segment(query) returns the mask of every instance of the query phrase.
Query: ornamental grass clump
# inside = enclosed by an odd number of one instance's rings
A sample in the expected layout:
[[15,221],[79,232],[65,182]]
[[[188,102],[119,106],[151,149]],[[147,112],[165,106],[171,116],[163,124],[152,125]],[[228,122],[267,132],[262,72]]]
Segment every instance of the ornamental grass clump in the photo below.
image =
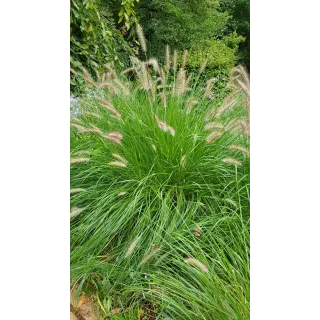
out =
[[[123,307],[130,311],[152,304],[160,315],[172,315],[176,319],[212,319],[209,312],[217,312],[216,319],[232,319],[241,314],[247,315],[248,309],[243,296],[236,286],[247,286],[248,277],[247,266],[241,266],[245,271],[238,271],[242,262],[248,263],[247,251],[248,233],[244,233],[243,228],[247,228],[249,207],[248,183],[249,179],[249,109],[248,76],[240,66],[232,72],[230,83],[233,90],[222,105],[215,101],[211,79],[203,89],[197,86],[192,75],[188,75],[183,65],[178,66],[177,51],[172,56],[167,46],[165,66],[161,66],[155,58],[144,61],[132,58],[132,67],[118,75],[110,66],[106,66],[106,71],[93,79],[85,69],[83,75],[96,94],[82,98],[78,116],[71,119],[71,280],[82,289],[95,288],[99,305],[104,316],[109,316],[111,308]],[[189,288],[188,299],[196,299],[193,306],[192,301],[184,302],[183,296],[185,288]],[[201,225],[201,234],[194,235],[195,225]],[[236,244],[231,241],[236,229],[239,233]],[[185,52],[183,60],[184,65],[188,56]]]

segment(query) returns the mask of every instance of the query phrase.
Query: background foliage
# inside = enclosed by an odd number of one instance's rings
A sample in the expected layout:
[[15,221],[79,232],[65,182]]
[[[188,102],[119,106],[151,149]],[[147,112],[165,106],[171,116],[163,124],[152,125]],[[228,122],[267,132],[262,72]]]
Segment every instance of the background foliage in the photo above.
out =
[[[238,62],[244,63],[249,68],[250,29],[249,24],[249,0],[126,0],[71,0],[70,16],[71,66],[74,70],[83,66],[94,74],[94,70],[102,71],[104,64],[109,64],[117,69],[128,65],[129,57],[139,53],[139,45],[136,39],[135,29],[138,22],[142,26],[147,39],[148,56],[157,58],[163,61],[165,45],[169,45],[172,50],[189,50],[187,70],[192,71],[198,70],[202,63],[207,59],[207,68],[203,78],[216,77],[215,88],[223,88],[231,68]],[[71,91],[75,92],[81,83],[81,78],[71,75]]]

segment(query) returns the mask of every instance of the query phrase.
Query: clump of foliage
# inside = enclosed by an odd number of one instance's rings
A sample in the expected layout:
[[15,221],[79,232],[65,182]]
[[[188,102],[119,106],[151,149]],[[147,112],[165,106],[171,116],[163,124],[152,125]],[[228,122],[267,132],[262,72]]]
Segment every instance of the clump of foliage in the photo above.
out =
[[230,18],[228,13],[219,11],[219,1],[215,0],[202,0],[198,1],[192,0],[184,0],[146,1],[142,0],[137,8],[137,14],[145,31],[151,55],[161,58],[162,49],[166,43],[171,47],[180,50],[189,50],[189,58],[187,68],[190,72],[198,70],[204,61],[208,61],[203,78],[208,78],[213,76],[217,77],[217,89],[224,87],[230,71],[236,62],[236,54],[239,44],[245,39],[226,27]]
[[249,88],[249,78],[242,66],[233,70],[229,84],[232,91],[221,105],[216,99],[213,90],[213,79],[208,79],[204,88],[198,83],[204,68],[195,75],[188,75],[184,67],[187,63],[185,55],[179,68],[177,53],[172,56],[167,49],[165,66],[161,67],[155,58],[144,62],[132,57],[132,66],[119,74],[110,66],[94,80],[84,68],[84,78],[93,89],[92,94],[83,98],[76,117],[71,120],[71,279],[78,289],[96,293],[96,299],[104,318],[111,316],[115,319],[177,319],[249,319]]
[[243,41],[239,44],[239,49],[237,54],[239,62],[245,65],[250,70],[250,0],[220,0],[220,5],[219,10],[222,12],[227,12],[231,15],[231,19],[227,22],[226,28],[231,31],[235,31],[246,39]]
[[[71,0],[70,15],[70,37],[71,67],[76,70],[82,67],[84,67],[92,73],[97,70],[102,70],[103,64],[108,63],[112,65],[116,68],[121,68],[127,65],[129,58],[133,51],[132,47],[123,37],[122,33],[116,27],[114,19],[107,6],[99,0]],[[78,88],[84,86],[80,78],[72,75],[71,80],[71,91],[76,92]],[[129,17],[126,12],[127,17]]]

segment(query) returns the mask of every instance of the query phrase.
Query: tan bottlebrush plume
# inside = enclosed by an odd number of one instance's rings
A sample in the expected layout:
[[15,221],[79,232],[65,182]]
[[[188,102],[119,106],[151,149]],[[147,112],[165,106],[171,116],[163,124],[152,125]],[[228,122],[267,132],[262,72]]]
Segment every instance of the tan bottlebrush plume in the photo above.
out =
[[220,108],[218,108],[218,109],[215,116],[218,118],[219,118],[227,111],[228,111],[232,110],[235,105],[236,105],[238,101],[234,99],[231,100],[225,103],[224,102]]
[[142,27],[141,28],[140,24],[137,24],[136,30],[139,41],[142,51],[146,54],[147,49],[146,45],[146,41]]
[[185,70],[182,68],[180,68],[177,75],[176,88],[176,93],[179,95],[181,95],[185,93],[186,91],[186,77]]
[[180,164],[183,168],[184,167],[186,166],[186,155],[184,155],[181,157]]
[[245,155],[249,155],[249,151],[245,148],[241,146],[236,145],[233,145],[229,146],[230,151],[231,150],[234,150],[239,151],[245,154]]
[[249,120],[241,120],[239,123],[242,130],[245,135],[246,136],[250,136],[250,127]]
[[98,99],[101,105],[114,115],[116,118],[120,120],[121,118],[121,113],[115,108],[111,102],[101,99]]
[[121,197],[127,194],[127,192],[123,192],[125,191],[118,193],[118,197]]
[[200,237],[201,235],[201,233],[202,227],[197,227],[199,228],[195,228],[194,231],[195,236]]
[[140,66],[137,76],[138,74],[138,77],[141,87],[146,90],[149,90],[151,86],[151,81],[150,76],[148,72],[145,64],[143,64]]
[[215,79],[216,78],[212,78],[208,80],[206,84],[206,87],[204,89],[204,96],[208,98],[211,98],[212,94],[213,83]]
[[148,66],[149,65],[153,67],[153,68],[156,73],[160,73],[160,69],[159,64],[157,60],[158,59],[152,58],[150,59],[146,62]]
[[164,69],[162,68],[160,68],[160,75],[161,81],[163,86],[165,86],[166,82],[166,74]]
[[81,132],[84,128],[85,129],[84,127],[80,125],[75,123],[71,123],[70,126],[75,128],[79,131]]
[[113,162],[109,162],[108,165],[111,166],[115,166],[119,167],[126,168],[126,164],[120,161],[111,161]]
[[97,88],[98,86],[96,82],[94,82],[89,72],[83,67],[82,68],[83,76],[86,81],[90,84]]
[[167,72],[170,68],[171,64],[170,53],[170,49],[169,45],[166,45],[165,61],[166,68]]
[[217,111],[215,107],[212,108],[212,109],[208,111],[205,117],[205,121],[209,121],[211,119],[215,116],[216,112]]
[[73,194],[78,193],[86,190],[82,188],[73,188],[75,189],[70,189],[70,194]]
[[91,159],[87,158],[84,158],[84,157],[82,158],[75,158],[70,160],[71,165],[72,164],[75,164],[80,163],[87,162]]
[[137,68],[135,67],[130,67],[126,69],[119,74],[124,75],[128,73],[133,71],[136,72],[137,70]]
[[205,131],[211,131],[215,129],[222,129],[225,127],[222,124],[214,122],[213,122],[206,124],[204,128]]
[[174,50],[173,59],[173,66],[174,74],[177,70],[177,65],[178,53],[176,49]]
[[194,105],[198,104],[198,101],[196,100],[193,97],[189,98],[189,99],[187,103],[186,110],[186,114],[190,114],[191,111],[193,106]]
[[185,68],[187,61],[188,56],[188,52],[186,49],[183,54],[182,67],[183,68]]
[[69,120],[72,121],[82,124],[81,120],[79,118],[73,117]]
[[85,155],[83,154],[90,155],[91,153],[91,152],[87,150],[80,150],[75,152],[72,154],[77,155]]
[[104,82],[106,78],[106,73],[103,73],[101,78],[101,82]]
[[154,250],[153,250],[148,254],[144,256],[138,265],[139,266],[143,265],[144,264],[152,258],[156,253],[160,251],[160,249],[158,248]]
[[90,123],[91,129],[90,127],[91,132],[97,133],[100,134],[102,133],[100,129],[94,125]]
[[115,85],[120,89],[122,93],[126,95],[130,95],[130,91],[128,87],[129,86],[127,86],[120,81],[121,80],[117,78],[113,80],[114,85]]
[[199,75],[203,73],[201,72],[203,72],[205,68],[207,63],[207,59],[205,60],[204,61],[200,67],[199,71]]
[[236,166],[240,166],[242,165],[241,162],[234,158],[227,158],[223,159],[223,162],[230,164],[232,164]]
[[246,87],[249,87],[250,81],[248,73],[245,68],[241,65],[240,65],[236,67],[231,71],[231,77],[239,79],[243,79],[244,83],[245,83]]
[[198,260],[194,258],[186,258],[184,261],[190,265],[196,266],[204,272],[208,272],[209,271],[207,267],[203,263]]
[[95,70],[96,76],[98,81],[101,82],[101,78],[100,74],[98,70]]
[[172,136],[176,135],[175,134],[175,130],[170,126],[163,121],[161,121],[156,115],[155,118],[159,128],[164,131],[169,131]]
[[70,212],[70,218],[74,217],[78,215],[84,210],[83,208],[73,207]]
[[103,117],[99,114],[94,112],[90,112],[86,111],[86,112],[83,113],[88,116],[93,117],[100,119]]
[[127,160],[118,154],[114,153],[112,153],[112,156],[122,162],[126,164],[127,162]]
[[215,141],[220,138],[223,134],[224,133],[219,131],[217,132],[212,132],[206,139],[209,144]]
[[105,64],[104,66],[105,66],[108,71],[108,72],[110,75],[111,76],[115,78],[118,78],[118,76],[116,72],[109,64]]
[[116,88],[113,87],[115,87],[113,83],[112,84],[111,80],[106,80],[108,81],[101,82],[98,86],[99,89],[106,88],[108,88],[109,89],[111,94],[118,94],[119,92],[120,91]]
[[138,243],[140,239],[140,237],[136,237],[133,241],[128,248],[126,252],[125,257],[126,258],[132,255],[132,254]]
[[78,75],[78,73],[72,68],[70,68],[70,70],[73,74]]
[[113,131],[115,132],[111,132],[106,134],[102,134],[103,137],[111,142],[118,144],[121,144],[122,136],[122,134],[118,131]]
[[225,201],[231,204],[236,208],[238,207],[237,203],[233,200],[228,198],[226,198]]
[[237,79],[236,82],[243,91],[247,96],[250,96],[250,89],[247,85],[246,87],[246,84],[239,79]]
[[227,125],[225,129],[228,131],[233,132],[244,132],[242,133],[246,136],[250,136],[250,132],[249,121],[244,119],[232,119]]

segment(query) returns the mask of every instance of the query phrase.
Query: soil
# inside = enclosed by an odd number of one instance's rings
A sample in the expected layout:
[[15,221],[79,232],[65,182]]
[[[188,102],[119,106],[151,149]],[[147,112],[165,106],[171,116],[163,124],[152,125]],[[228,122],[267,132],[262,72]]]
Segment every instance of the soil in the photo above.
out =
[[94,306],[93,299],[92,297],[87,297],[83,294],[80,294],[80,297],[76,297],[75,293],[76,289],[72,289],[70,293],[70,319],[73,320],[99,320],[99,318],[96,311],[95,310]]

